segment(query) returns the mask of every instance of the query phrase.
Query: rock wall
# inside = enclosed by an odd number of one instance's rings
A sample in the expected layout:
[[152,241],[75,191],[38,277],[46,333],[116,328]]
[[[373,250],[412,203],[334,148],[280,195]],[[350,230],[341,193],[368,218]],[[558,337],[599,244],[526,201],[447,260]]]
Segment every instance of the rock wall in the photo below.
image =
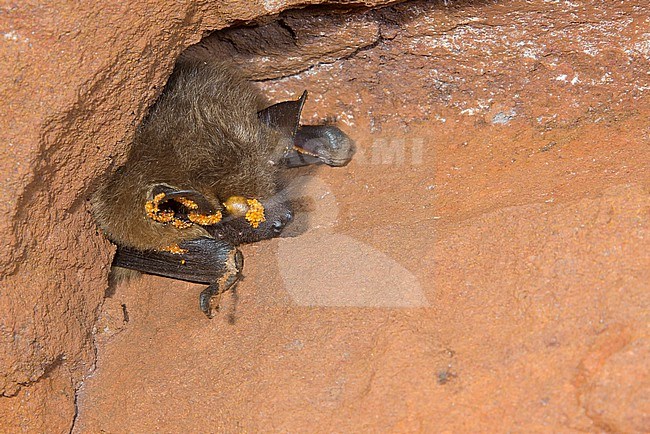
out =
[[[648,301],[649,139],[650,8],[642,0],[616,4],[603,0],[548,2],[417,1],[386,6],[386,1],[297,2],[283,1],[76,5],[60,2],[7,4],[0,12],[4,115],[0,130],[2,285],[0,289],[0,426],[6,431],[70,432],[109,431],[308,430],[316,424],[323,431],[445,430],[598,431],[644,432],[648,430]],[[312,206],[296,221],[316,230],[298,236],[245,247],[247,277],[241,286],[236,325],[218,319],[208,322],[196,312],[197,286],[148,276],[103,301],[112,247],[95,229],[86,202],[102,174],[120,164],[134,129],[158,94],[176,58],[186,48],[222,28],[183,55],[206,49],[237,62],[274,101],[292,98],[306,88],[311,92],[303,120],[313,123],[333,118],[357,140],[360,149],[353,163],[342,170],[318,173],[328,186],[312,185]],[[322,281],[371,282],[368,293],[405,295],[399,282],[417,282],[418,294],[408,293],[411,309],[392,309],[356,299],[344,285],[336,290],[358,302],[315,302],[306,282],[293,282],[276,258],[306,258],[323,239],[355,252],[359,245],[396,260],[394,275],[368,272],[373,256],[360,263],[337,261],[334,248]],[[340,276],[337,263],[367,274]],[[385,288],[377,276],[391,280]]]
[[[94,364],[92,332],[104,294],[112,247],[96,230],[88,213],[87,200],[100,175],[119,163],[136,126],[158,94],[180,52],[212,30],[275,14],[289,7],[321,2],[290,1],[166,2],[130,4],[115,2],[79,4],[57,0],[41,2],[5,2],[0,11],[0,47],[3,114],[0,124],[0,187],[0,263],[2,280],[0,294],[0,396],[0,425],[32,431],[47,426],[50,432],[67,431],[73,419],[75,389]],[[342,1],[348,5],[376,5],[387,1]],[[53,396],[64,405],[51,405]]]

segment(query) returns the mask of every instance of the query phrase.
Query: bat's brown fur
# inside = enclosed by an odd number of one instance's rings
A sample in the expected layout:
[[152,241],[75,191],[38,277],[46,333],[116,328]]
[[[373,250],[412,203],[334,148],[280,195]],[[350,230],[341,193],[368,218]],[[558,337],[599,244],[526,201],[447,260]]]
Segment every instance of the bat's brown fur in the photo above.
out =
[[276,189],[277,165],[272,163],[279,159],[284,149],[279,133],[258,120],[257,111],[265,107],[265,101],[251,84],[225,64],[217,62],[186,61],[178,64],[161,96],[137,132],[126,163],[114,173],[92,198],[92,208],[97,221],[109,238],[118,244],[143,250],[160,249],[173,244],[207,235],[205,229],[197,225],[184,229],[158,223],[147,217],[144,203],[150,198],[152,186],[163,183],[178,189],[192,189],[200,192],[218,209],[222,201],[231,196],[255,197],[263,200],[272,196]]

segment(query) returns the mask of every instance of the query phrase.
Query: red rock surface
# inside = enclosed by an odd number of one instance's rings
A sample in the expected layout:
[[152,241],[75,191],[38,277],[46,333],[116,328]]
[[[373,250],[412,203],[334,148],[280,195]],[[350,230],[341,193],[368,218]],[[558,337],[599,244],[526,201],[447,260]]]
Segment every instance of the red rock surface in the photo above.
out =
[[[295,0],[267,1],[254,4],[242,1],[221,2],[195,1],[183,5],[177,2],[128,3],[121,2],[77,3],[55,0],[39,1],[4,1],[0,7],[0,62],[0,98],[4,112],[0,120],[0,247],[0,311],[0,426],[3,431],[26,431],[69,432],[75,416],[75,391],[84,376],[93,369],[95,358],[92,333],[103,299],[112,248],[96,231],[85,202],[104,172],[119,163],[135,128],[156,97],[181,50],[200,40],[204,32],[272,14],[299,3]],[[350,1],[341,2],[353,5],[380,4],[386,1]]]
[[[149,276],[122,286],[101,305],[111,248],[93,229],[84,204],[97,175],[122,156],[134,127],[154,98],[179,51],[207,31],[290,7],[283,1],[272,10],[223,6],[214,11],[202,3],[189,11],[180,6],[60,10],[57,18],[26,6],[4,13],[13,20],[1,48],[11,86],[2,90],[10,115],[3,118],[3,267],[3,306],[1,371],[4,397],[0,401],[1,426],[13,431],[67,431],[75,418],[75,432],[230,431],[409,431],[642,432],[650,430],[649,318],[650,256],[648,252],[650,104],[650,23],[647,3],[598,1],[538,2],[410,2],[377,10],[313,8],[262,20],[267,29],[229,30],[218,37],[239,41],[234,57],[255,78],[275,78],[259,84],[273,101],[311,91],[303,121],[315,123],[333,115],[359,143],[359,153],[347,168],[296,173],[311,177],[302,194],[307,198],[290,237],[246,246],[246,276],[235,298],[224,297],[224,315],[209,322],[196,308],[201,286]],[[241,35],[280,29],[296,39],[262,60]],[[78,395],[75,409],[75,389],[89,372]],[[325,38],[313,28],[322,21]],[[98,357],[94,371],[93,335]]]

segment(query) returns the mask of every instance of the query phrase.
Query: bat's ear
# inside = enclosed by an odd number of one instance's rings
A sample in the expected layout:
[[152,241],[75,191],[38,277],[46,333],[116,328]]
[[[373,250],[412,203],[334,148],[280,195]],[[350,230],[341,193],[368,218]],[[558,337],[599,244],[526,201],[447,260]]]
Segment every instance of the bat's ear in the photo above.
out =
[[281,102],[271,106],[258,112],[258,116],[261,121],[268,126],[278,130],[289,137],[293,137],[298,129],[299,125],[302,108],[307,97],[307,91],[304,91],[302,95],[298,100]]
[[157,184],[152,189],[152,196],[155,197],[162,193],[165,195],[163,200],[166,201],[173,200],[179,203],[190,207],[204,214],[213,214],[220,210],[220,209],[216,207],[201,193],[195,190],[187,189],[177,189],[166,184]]
[[146,205],[148,216],[154,220],[165,223],[173,223],[180,228],[186,227],[192,223],[196,223],[200,225],[210,225],[218,223],[221,219],[221,204],[214,204],[210,201],[201,193],[195,190],[187,189],[180,189],[164,184],[155,184],[151,191],[151,198]]

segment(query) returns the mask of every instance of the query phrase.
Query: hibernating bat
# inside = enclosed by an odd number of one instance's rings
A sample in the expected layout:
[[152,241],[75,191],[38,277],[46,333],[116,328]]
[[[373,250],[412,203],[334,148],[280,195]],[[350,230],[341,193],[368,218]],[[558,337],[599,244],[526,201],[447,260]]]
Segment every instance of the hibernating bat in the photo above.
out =
[[242,271],[243,257],[236,245],[278,236],[292,217],[289,201],[279,193],[280,174],[284,169],[312,164],[343,166],[349,162],[354,152],[353,142],[337,127],[329,125],[301,126],[299,120],[306,92],[298,100],[282,102],[268,107],[258,91],[235,69],[219,61],[188,60],[177,64],[164,90],[137,131],[125,163],[112,174],[93,196],[91,202],[93,213],[100,228],[118,247],[112,266],[209,285],[200,295],[200,307],[209,318],[217,311],[220,295],[237,283]]

